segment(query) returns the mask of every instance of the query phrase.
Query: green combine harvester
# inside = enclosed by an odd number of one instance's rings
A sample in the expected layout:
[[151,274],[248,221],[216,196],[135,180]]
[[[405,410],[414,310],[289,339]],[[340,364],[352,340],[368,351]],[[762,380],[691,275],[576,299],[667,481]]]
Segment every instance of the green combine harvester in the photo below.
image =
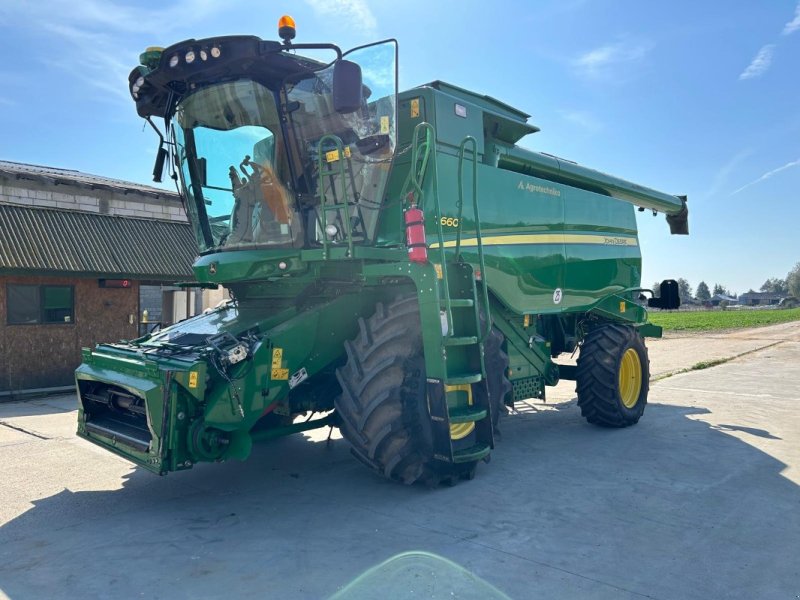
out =
[[[679,304],[676,282],[663,281],[658,297],[644,297],[635,210],[665,212],[672,234],[688,234],[686,197],[664,194],[516,144],[537,129],[524,113],[492,98],[439,81],[397,93],[397,41],[388,40],[343,52],[332,43],[296,44],[293,20],[285,16],[278,25],[282,43],[245,35],[187,40],[166,48],[148,48],[128,80],[137,111],[161,138],[153,177],[159,182],[166,163],[177,182],[200,249],[193,269],[200,286],[227,288],[231,300],[215,309],[139,339],[85,349],[76,377],[80,399],[78,435],[157,474],[187,469],[200,462],[247,458],[254,442],[328,426],[338,427],[357,458],[389,479],[433,485],[473,478],[478,461],[488,461],[500,417],[515,401],[545,397],[545,389],[563,379],[576,380],[579,408],[589,423],[622,428],[640,420],[648,397],[649,363],[643,337],[660,337],[661,329],[648,323],[645,305],[675,309]],[[560,365],[553,359],[581,348],[577,366]]]

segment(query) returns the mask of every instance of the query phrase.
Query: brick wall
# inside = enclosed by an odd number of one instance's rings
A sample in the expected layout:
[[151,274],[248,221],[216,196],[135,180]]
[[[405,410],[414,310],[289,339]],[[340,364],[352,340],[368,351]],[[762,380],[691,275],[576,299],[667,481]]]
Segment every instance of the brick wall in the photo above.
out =
[[55,185],[26,180],[0,179],[0,201],[12,204],[83,211],[111,215],[179,221],[186,221],[186,215],[179,200],[166,192],[158,198],[132,191],[127,194],[111,190],[97,189],[92,190],[68,185]]
[[[0,391],[53,387],[73,384],[73,371],[81,362],[81,347],[91,347],[100,342],[110,342],[137,337],[139,283],[134,281],[130,288],[99,288],[97,279],[0,276]],[[7,325],[6,289],[7,283],[67,285],[74,285],[74,322],[61,324]]]

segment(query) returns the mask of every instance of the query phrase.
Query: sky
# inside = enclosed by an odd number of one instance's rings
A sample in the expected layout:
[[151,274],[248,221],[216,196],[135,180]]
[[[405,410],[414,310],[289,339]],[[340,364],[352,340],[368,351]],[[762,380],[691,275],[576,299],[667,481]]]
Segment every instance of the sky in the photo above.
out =
[[662,279],[684,277],[695,287],[702,280],[740,293],[757,288],[769,277],[783,277],[800,259],[800,5],[797,0],[746,1],[530,0],[526,2],[462,0],[304,0],[260,2],[229,0],[124,1],[120,0],[2,0],[0,14],[0,159],[72,169],[149,184],[156,147],[155,134],[137,117],[127,89],[127,76],[147,46],[167,46],[185,39],[242,33],[277,40],[277,19],[290,13],[297,21],[297,42],[333,42],[344,48],[391,37],[399,41],[401,90],[438,79],[491,96],[527,112],[542,130],[520,143],[668,193],[689,195],[690,236],[670,236],[663,216],[638,212],[645,286]]

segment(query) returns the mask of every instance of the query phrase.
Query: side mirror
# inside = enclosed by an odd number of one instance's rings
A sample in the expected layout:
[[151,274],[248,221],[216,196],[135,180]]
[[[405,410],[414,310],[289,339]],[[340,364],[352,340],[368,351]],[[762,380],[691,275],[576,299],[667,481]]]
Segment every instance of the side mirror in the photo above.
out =
[[363,89],[361,68],[358,64],[344,59],[341,59],[335,62],[333,73],[333,99],[334,109],[337,113],[344,114],[351,113],[361,108],[363,101]]
[[203,187],[207,187],[207,159],[204,157],[199,157],[197,160],[197,166],[198,176]]
[[650,298],[648,301],[648,307],[672,310],[680,307],[679,286],[676,280],[663,280],[660,285],[660,297],[656,298]]
[[157,153],[153,170],[153,181],[160,183],[162,180],[165,162],[168,155],[167,149],[162,146],[160,146]]

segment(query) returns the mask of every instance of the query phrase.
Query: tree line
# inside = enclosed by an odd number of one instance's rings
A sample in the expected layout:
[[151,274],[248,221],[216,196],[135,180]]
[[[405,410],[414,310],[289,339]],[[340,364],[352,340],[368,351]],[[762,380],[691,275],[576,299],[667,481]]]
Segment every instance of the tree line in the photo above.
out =
[[[712,290],[705,281],[700,281],[694,293],[690,282],[684,278],[677,279],[681,301],[685,302],[695,299],[702,301],[708,301],[714,296],[727,296],[733,298],[737,298],[736,292],[732,292],[722,284],[715,283]],[[800,262],[798,262],[783,279],[778,277],[768,278],[761,286],[759,291],[769,293],[781,293],[800,298]],[[653,287],[657,296],[660,286],[660,282],[656,282]],[[755,292],[751,288],[748,292]]]

